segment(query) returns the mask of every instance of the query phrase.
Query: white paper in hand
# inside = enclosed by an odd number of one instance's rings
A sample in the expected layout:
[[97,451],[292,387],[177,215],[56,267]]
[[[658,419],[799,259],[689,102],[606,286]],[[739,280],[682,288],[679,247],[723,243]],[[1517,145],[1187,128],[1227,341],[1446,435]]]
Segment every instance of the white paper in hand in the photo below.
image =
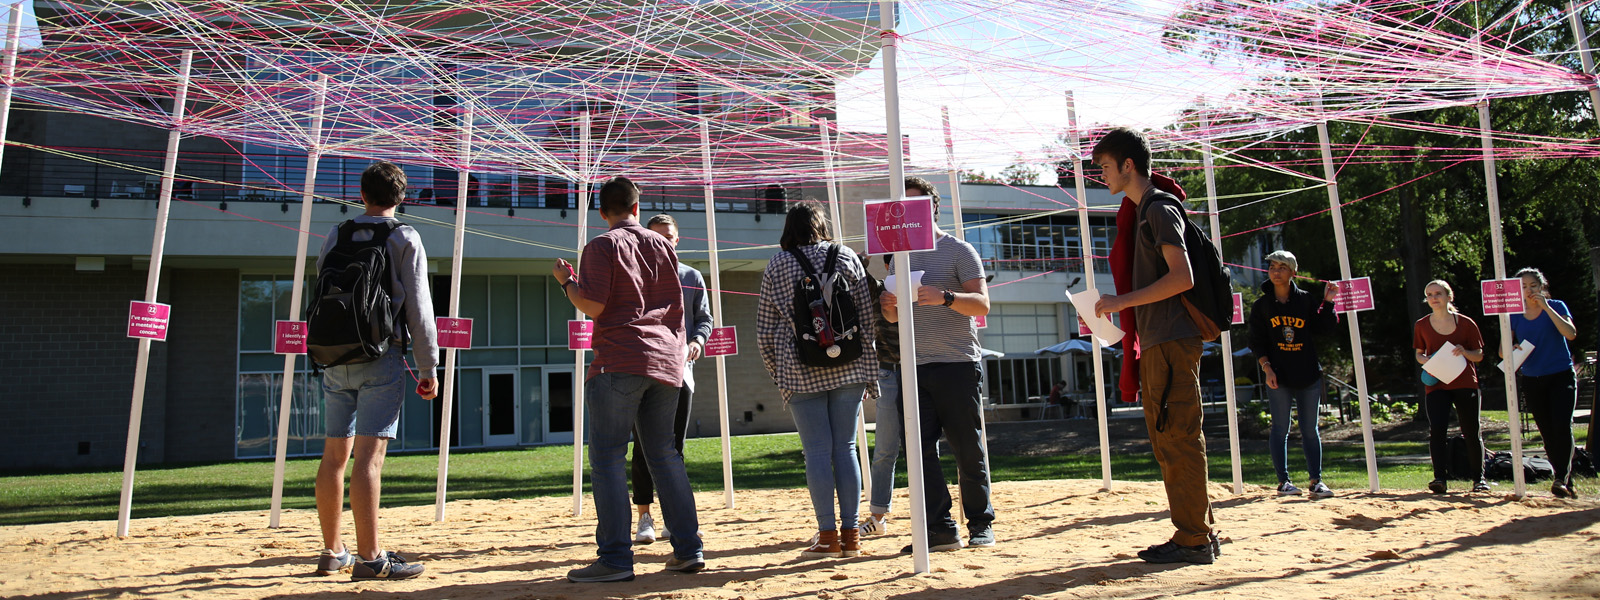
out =
[[1100,340],[1101,345],[1108,346],[1119,342],[1124,336],[1124,332],[1118,328],[1108,319],[1095,314],[1095,305],[1101,296],[1098,290],[1090,289],[1076,294],[1066,292],[1082,320],[1086,323],[1093,335]]
[[1535,346],[1529,341],[1520,342],[1520,347],[1514,347],[1512,351],[1512,360],[1501,363],[1501,369],[1509,374],[1514,374],[1520,367],[1533,350]]
[[[913,293],[922,286],[921,282],[925,271],[911,271],[911,281]],[[897,279],[895,274],[888,274],[884,281],[885,287],[890,293],[894,293],[897,289],[896,284]]]
[[1423,366],[1426,371],[1442,382],[1447,383],[1455,380],[1467,367],[1467,360],[1462,356],[1457,356],[1452,352],[1457,346],[1447,341],[1441,347]]

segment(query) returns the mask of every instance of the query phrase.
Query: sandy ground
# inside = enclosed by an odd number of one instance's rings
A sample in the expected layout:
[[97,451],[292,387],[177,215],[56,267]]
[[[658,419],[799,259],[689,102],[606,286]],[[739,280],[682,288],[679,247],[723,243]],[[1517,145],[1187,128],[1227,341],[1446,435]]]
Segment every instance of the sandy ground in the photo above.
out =
[[1098,481],[1045,481],[996,484],[998,546],[932,555],[933,572],[911,575],[911,558],[896,552],[909,541],[905,518],[891,523],[890,535],[865,539],[863,557],[799,561],[799,550],[812,531],[808,497],[803,489],[738,492],[739,510],[723,510],[721,493],[699,494],[709,568],[693,576],[661,571],[668,544],[637,546],[636,582],[574,585],[563,580],[564,571],[589,563],[594,557],[592,505],[575,519],[570,498],[453,502],[446,522],[435,524],[431,505],[384,510],[385,546],[427,563],[427,573],[409,582],[359,582],[311,575],[318,542],[313,511],[287,511],[281,529],[268,529],[265,512],[249,512],[134,520],[130,538],[116,539],[113,522],[79,522],[0,528],[0,598],[330,598],[334,597],[523,599],[663,598],[686,599],[1080,598],[1085,597],[1147,598],[1183,594],[1253,598],[1600,598],[1600,499],[1556,500],[1541,490],[1522,502],[1501,494],[1430,496],[1420,492],[1345,492],[1333,499],[1281,498],[1258,486],[1237,497],[1213,485],[1224,555],[1212,566],[1158,566],[1141,564],[1131,553],[1168,536],[1164,497],[1158,484],[1118,482],[1114,493],[1100,492]]

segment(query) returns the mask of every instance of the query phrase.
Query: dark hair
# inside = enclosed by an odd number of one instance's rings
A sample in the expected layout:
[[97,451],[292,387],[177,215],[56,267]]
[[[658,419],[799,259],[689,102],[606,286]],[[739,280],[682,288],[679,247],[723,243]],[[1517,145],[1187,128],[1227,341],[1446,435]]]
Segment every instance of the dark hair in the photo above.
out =
[[1110,130],[1093,148],[1091,158],[1096,161],[1103,156],[1112,157],[1120,167],[1123,160],[1132,159],[1136,170],[1143,176],[1150,177],[1150,148],[1144,135],[1132,129],[1123,127]]
[[665,213],[661,213],[650,218],[646,224],[646,227],[649,228],[659,224],[664,224],[672,226],[674,228],[678,227],[674,217]]
[[1548,282],[1541,270],[1531,267],[1525,267],[1517,272],[1514,276],[1520,279],[1522,276],[1530,276],[1534,277],[1537,283],[1542,287],[1548,288]]
[[812,201],[805,201],[796,204],[789,210],[780,239],[780,247],[785,251],[833,239],[828,232],[827,223],[821,205]]
[[932,183],[922,177],[914,176],[909,176],[905,178],[904,187],[920,189],[923,195],[931,196],[936,210],[940,203],[940,198],[936,189]]
[[615,176],[602,185],[599,195],[600,199],[599,208],[603,216],[619,216],[631,213],[633,209],[639,202],[640,190],[631,180],[622,176]]
[[384,208],[397,206],[404,200],[407,188],[407,178],[402,168],[390,162],[381,161],[372,164],[362,172],[360,183],[360,191],[364,202],[371,205]]

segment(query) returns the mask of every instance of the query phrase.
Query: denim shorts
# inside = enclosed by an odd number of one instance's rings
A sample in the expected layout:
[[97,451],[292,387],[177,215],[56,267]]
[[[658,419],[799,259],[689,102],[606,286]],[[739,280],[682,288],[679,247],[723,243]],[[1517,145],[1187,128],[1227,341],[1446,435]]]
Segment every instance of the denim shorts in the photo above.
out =
[[325,407],[326,438],[347,438],[357,435],[390,439],[395,439],[401,407],[405,396],[405,368],[399,345],[395,343],[383,357],[371,362],[330,367],[323,371],[323,387]]

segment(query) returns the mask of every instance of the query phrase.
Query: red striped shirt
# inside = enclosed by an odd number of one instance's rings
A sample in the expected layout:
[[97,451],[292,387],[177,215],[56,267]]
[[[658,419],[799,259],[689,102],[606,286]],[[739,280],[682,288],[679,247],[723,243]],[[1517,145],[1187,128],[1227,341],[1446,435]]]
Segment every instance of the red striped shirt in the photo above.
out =
[[578,272],[580,293],[587,299],[604,304],[604,310],[595,320],[593,348],[596,355],[587,372],[586,379],[600,373],[619,372],[645,376],[675,387],[681,386],[685,359],[685,347],[682,287],[677,275],[677,260],[672,246],[664,237],[640,226],[638,220],[628,219],[585,245]]

